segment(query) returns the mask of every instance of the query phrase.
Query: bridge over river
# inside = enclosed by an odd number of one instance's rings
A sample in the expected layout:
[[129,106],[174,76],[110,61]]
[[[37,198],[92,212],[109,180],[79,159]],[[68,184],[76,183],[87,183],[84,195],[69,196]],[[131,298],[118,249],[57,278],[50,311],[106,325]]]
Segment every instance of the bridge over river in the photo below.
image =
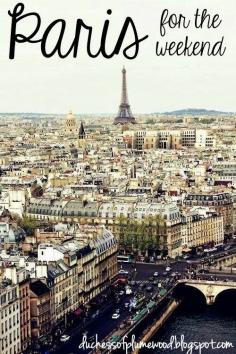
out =
[[180,279],[182,280],[178,280],[175,286],[178,286],[178,284],[183,284],[187,286],[192,287],[198,290],[204,295],[206,299],[206,303],[211,306],[215,301],[217,296],[221,293],[228,290],[236,290],[236,282],[222,281],[199,280],[185,279]]
[[[201,279],[193,279],[183,278],[176,281],[166,294],[161,298],[157,296],[151,303],[151,306],[147,308],[144,307],[136,317],[140,316],[136,321],[135,317],[134,320],[129,327],[122,330],[118,329],[107,337],[107,342],[121,343],[123,338],[128,342],[132,337],[134,334],[138,340],[137,343],[147,343],[162,326],[166,321],[179,306],[182,302],[186,289],[191,288],[197,289],[205,298],[207,305],[212,305],[215,301],[218,295],[224,292],[234,290],[236,291],[236,281]],[[136,354],[140,352],[140,348],[138,344],[136,349],[131,352]],[[101,350],[101,353],[109,353],[109,349]],[[164,306],[159,306],[164,302]],[[186,298],[187,302],[190,299]],[[188,293],[186,293],[187,297]]]
[[202,279],[201,280],[189,279],[179,279],[174,285],[172,289],[173,291],[173,296],[168,305],[163,312],[160,317],[154,318],[153,323],[150,327],[145,329],[143,333],[139,338],[138,343],[136,347],[132,352],[132,354],[139,354],[142,347],[142,343],[148,343],[155,334],[163,325],[170,316],[177,308],[181,304],[182,300],[181,298],[179,299],[175,298],[175,290],[182,286],[186,289],[185,287],[191,287],[196,289],[203,294],[206,300],[206,305],[212,305],[215,301],[218,295],[226,291],[236,290],[236,282],[210,280],[206,280]]

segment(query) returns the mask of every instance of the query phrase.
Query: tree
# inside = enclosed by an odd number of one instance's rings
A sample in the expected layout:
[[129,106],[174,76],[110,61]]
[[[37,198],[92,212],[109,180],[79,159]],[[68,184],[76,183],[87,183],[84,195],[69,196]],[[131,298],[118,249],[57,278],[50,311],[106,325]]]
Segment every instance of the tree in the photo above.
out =
[[146,120],[145,124],[155,124],[155,120],[152,118],[150,118]]
[[153,216],[148,216],[142,219],[133,219],[127,218],[122,216],[117,219],[117,232],[119,240],[120,247],[129,252],[139,252],[156,251],[164,248],[166,240],[165,235],[165,223],[162,217],[157,215]]
[[31,236],[34,235],[35,230],[40,226],[40,222],[36,221],[38,220],[31,219],[27,217],[24,216],[21,220],[19,224],[20,227],[25,230],[27,236]]

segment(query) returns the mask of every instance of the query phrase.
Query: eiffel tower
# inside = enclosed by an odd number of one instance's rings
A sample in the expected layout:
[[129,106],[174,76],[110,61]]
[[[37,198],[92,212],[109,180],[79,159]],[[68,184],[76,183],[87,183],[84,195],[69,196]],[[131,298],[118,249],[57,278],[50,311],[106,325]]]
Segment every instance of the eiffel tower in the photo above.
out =
[[122,90],[121,103],[119,107],[119,111],[117,116],[114,121],[114,123],[115,125],[120,124],[124,125],[125,124],[130,124],[128,123],[134,124],[136,123],[135,119],[133,116],[128,100],[127,86],[126,77],[126,70],[127,69],[123,68],[122,73]]

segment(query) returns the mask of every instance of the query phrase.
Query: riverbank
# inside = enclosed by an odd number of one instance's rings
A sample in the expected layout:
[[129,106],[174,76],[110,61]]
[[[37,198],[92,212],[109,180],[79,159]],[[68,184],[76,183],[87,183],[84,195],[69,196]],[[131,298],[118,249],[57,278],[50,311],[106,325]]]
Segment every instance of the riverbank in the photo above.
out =
[[[180,299],[179,301],[173,299],[167,306],[158,320],[154,320],[154,323],[148,328],[145,331],[140,339],[138,346],[140,345],[141,347],[141,343],[146,343],[150,341],[150,340],[158,331],[164,324],[173,313],[178,307],[181,303]],[[132,353],[132,354],[136,354],[140,353],[141,348],[136,348]]]

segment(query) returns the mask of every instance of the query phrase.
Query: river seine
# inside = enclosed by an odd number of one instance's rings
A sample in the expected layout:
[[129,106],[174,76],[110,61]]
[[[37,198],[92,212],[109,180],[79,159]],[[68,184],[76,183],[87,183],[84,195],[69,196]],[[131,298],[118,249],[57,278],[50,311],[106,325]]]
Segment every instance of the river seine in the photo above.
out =
[[[212,349],[211,347],[208,349],[203,349],[201,353],[198,349],[189,352],[189,353],[198,354],[198,353],[205,354],[213,353],[218,354],[236,354],[236,315],[235,311],[236,307],[236,295],[235,300],[234,308],[226,304],[225,306],[220,305],[212,306],[191,306],[185,304],[181,306],[162,328],[152,340],[154,342],[164,342],[169,343],[171,336],[176,336],[178,341],[183,334],[185,343],[196,342],[210,342],[212,339],[215,342],[225,342],[227,341],[232,343],[233,347],[226,349]],[[187,353],[187,349],[183,350],[179,349],[159,349],[157,350],[152,350],[152,353],[157,353],[176,354]],[[151,350],[141,351],[147,353]]]

